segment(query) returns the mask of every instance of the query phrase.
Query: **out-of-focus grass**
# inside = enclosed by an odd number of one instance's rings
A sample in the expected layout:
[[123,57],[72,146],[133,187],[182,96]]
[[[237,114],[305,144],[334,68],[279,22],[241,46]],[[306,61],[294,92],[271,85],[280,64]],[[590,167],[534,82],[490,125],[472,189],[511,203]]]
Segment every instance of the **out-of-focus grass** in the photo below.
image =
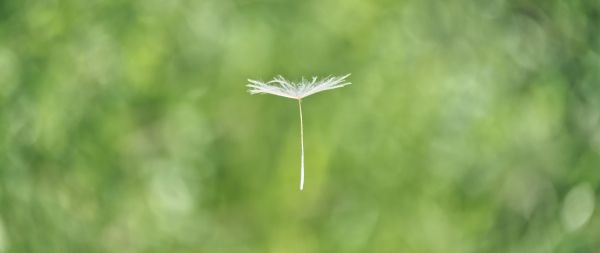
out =
[[[0,1],[0,244],[0,252],[483,252],[592,252],[599,248],[600,222],[597,209],[600,157],[600,4],[594,1],[389,1],[220,1],[214,0],[192,1],[22,1]],[[277,74],[293,77],[350,73],[353,85],[337,92],[318,94],[305,104],[306,182],[304,193],[297,190],[299,141],[295,103],[269,96],[250,97],[245,90],[246,79],[268,79]]]

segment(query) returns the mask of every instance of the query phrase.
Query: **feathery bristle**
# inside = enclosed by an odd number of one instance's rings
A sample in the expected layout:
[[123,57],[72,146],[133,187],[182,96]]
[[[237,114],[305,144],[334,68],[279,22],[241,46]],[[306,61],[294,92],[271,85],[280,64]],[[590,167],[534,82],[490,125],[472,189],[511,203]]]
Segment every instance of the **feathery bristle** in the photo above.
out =
[[295,99],[300,99],[322,91],[339,88],[351,84],[345,80],[350,74],[338,77],[328,77],[320,80],[316,77],[313,77],[311,81],[303,78],[300,82],[295,83],[287,80],[281,76],[277,76],[273,80],[266,82],[248,79],[249,83],[247,86],[251,94],[270,94]]

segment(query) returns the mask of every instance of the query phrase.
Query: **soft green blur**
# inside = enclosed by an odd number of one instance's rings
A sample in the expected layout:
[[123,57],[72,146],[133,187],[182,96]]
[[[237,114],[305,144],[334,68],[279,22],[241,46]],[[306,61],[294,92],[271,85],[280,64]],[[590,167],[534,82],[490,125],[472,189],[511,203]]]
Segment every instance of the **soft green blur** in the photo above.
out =
[[[489,1],[377,0],[305,0],[301,1],[201,0],[1,0],[0,9],[0,253],[127,252],[280,252],[284,253],[325,252],[480,253],[597,252],[600,247],[600,0],[493,0]],[[350,74],[352,85],[303,99],[306,158],[306,184],[299,192],[300,150],[298,107],[294,100],[267,95],[249,95],[246,90],[247,79],[268,80],[279,74],[293,80],[314,76]]]

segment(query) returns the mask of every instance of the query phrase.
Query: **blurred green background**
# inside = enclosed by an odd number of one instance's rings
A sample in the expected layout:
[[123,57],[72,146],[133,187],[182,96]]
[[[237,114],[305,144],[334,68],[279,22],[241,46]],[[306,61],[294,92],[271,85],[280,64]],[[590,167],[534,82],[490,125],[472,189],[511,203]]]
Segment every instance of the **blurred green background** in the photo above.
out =
[[[0,8],[0,252],[424,252],[600,252],[600,216],[598,204],[600,188],[600,2],[588,0],[395,1],[389,0],[308,0],[302,1],[200,0],[111,0],[2,0]],[[268,95],[252,96],[246,92],[246,78],[268,80],[279,73],[292,80],[313,76],[350,74],[352,85],[304,99],[306,163],[305,191],[298,191],[300,154],[297,102]]]

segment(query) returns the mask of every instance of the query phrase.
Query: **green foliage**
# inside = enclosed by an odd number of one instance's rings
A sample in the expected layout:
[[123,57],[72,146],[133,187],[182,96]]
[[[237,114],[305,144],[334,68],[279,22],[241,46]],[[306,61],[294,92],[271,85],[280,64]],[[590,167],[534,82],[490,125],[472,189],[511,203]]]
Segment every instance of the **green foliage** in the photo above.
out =
[[[46,1],[0,0],[0,237],[0,252],[497,252],[593,252],[599,248],[600,218],[597,206],[600,178],[600,1],[522,1],[512,0],[470,1],[313,0],[299,1],[202,0],[198,1],[52,0]],[[251,97],[246,91],[246,78],[268,80],[279,73],[292,79],[352,73],[348,88],[309,97],[304,109],[307,179],[304,192],[298,191],[299,129],[296,104],[275,96]]]

